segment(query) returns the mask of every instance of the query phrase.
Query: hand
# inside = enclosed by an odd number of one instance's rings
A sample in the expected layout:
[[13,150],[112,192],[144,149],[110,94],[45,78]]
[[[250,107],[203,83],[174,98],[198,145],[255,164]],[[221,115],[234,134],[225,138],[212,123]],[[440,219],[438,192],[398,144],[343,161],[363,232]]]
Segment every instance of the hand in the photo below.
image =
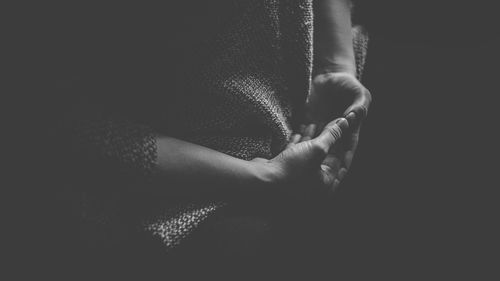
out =
[[331,120],[340,116],[344,116],[349,121],[349,132],[345,132],[342,142],[330,150],[323,164],[332,170],[338,172],[334,181],[334,188],[338,187],[351,165],[359,140],[359,135],[362,122],[367,115],[372,98],[370,92],[356,79],[354,75],[348,72],[329,72],[316,75],[312,82],[312,89],[306,104],[305,123],[309,123],[316,124],[316,129],[321,129],[322,125]]
[[[324,124],[330,121],[341,116],[346,117],[350,112],[354,112],[356,118],[360,121],[366,117],[372,99],[369,91],[358,81],[354,75],[348,72],[329,72],[316,75],[312,82],[311,92],[306,103],[305,114],[305,123]],[[349,122],[354,121],[348,119]]]
[[269,182],[280,190],[294,197],[301,197],[311,195],[323,195],[332,191],[336,172],[331,170],[329,166],[322,165],[331,149],[340,139],[344,131],[348,130],[348,121],[344,118],[340,118],[327,124],[319,135],[314,138],[312,138],[315,133],[314,124],[305,128],[303,134],[297,134],[292,137],[292,140],[286,149],[273,159],[269,160],[258,158],[251,161],[262,164],[267,172]]

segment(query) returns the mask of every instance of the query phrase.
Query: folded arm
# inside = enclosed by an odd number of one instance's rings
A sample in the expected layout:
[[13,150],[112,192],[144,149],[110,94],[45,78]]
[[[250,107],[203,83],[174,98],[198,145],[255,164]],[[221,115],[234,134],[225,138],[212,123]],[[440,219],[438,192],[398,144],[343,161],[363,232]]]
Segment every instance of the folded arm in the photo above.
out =
[[330,149],[341,136],[343,130],[348,127],[345,119],[329,124],[318,137],[292,145],[273,159],[255,159],[251,161],[242,160],[206,147],[156,133],[151,128],[132,121],[110,116],[87,104],[79,102],[80,110],[72,110],[73,151],[76,161],[85,161],[90,163],[82,169],[94,169],[103,163],[108,163],[100,168],[102,173],[117,177],[125,177],[134,174],[153,179],[151,185],[139,185],[135,191],[166,195],[186,195],[219,194],[223,196],[244,196],[248,194],[265,194],[293,193],[308,192],[310,185],[297,185],[295,191],[291,187],[298,180],[308,183],[316,182],[322,191],[326,192],[331,184],[328,172],[321,170],[321,164]]

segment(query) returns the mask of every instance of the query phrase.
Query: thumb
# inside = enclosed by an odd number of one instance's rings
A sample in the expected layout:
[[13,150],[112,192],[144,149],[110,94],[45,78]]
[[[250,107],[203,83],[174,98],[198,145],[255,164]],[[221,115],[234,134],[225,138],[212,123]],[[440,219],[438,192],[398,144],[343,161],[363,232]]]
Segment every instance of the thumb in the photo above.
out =
[[349,125],[348,121],[344,118],[339,118],[331,122],[326,125],[323,130],[318,137],[317,137],[312,141],[318,142],[318,146],[326,148],[326,154],[332,146],[341,138],[343,132],[344,132],[348,129]]
[[344,117],[347,118],[350,125],[353,126],[355,121],[356,126],[367,116],[369,107],[372,99],[371,94],[367,89],[362,89],[358,97],[351,106],[348,107],[344,112]]

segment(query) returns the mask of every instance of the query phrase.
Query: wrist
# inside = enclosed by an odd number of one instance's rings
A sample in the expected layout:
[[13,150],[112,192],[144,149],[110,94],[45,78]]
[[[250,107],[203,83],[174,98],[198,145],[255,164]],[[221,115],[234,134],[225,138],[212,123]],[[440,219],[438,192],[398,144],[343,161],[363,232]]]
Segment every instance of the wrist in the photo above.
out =
[[317,61],[313,69],[313,77],[320,74],[333,73],[337,73],[341,72],[350,74],[356,76],[356,66],[354,56],[353,58],[347,57],[343,57],[341,58],[336,58],[335,60],[331,60]]
[[278,185],[281,181],[281,173],[278,168],[268,162],[259,162],[249,161],[256,186],[266,188]]

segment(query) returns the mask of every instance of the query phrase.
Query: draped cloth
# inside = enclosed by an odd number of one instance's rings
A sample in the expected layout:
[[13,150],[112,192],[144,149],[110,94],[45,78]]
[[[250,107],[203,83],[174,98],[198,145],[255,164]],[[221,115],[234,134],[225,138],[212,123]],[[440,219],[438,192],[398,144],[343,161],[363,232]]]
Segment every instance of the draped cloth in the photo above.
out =
[[[250,160],[256,157],[271,158],[284,149],[309,92],[313,62],[313,17],[312,0],[261,0],[257,1],[229,1],[233,12],[226,18],[215,35],[203,40],[194,49],[191,59],[185,62],[180,69],[181,86],[175,90],[182,94],[170,99],[169,109],[152,122],[139,122],[128,117],[105,114],[97,118],[79,119],[73,125],[76,151],[92,156],[89,161],[113,163],[110,167],[122,173],[138,175],[126,184],[145,185],[157,176],[155,137],[159,134],[171,136],[214,149],[238,158]],[[82,219],[109,233],[108,237],[124,237],[126,233],[139,233],[141,237],[148,237],[158,242],[168,250],[173,249],[191,234],[199,225],[231,203],[212,198],[204,200],[182,201],[154,199],[145,204],[129,203],[140,198],[112,186],[115,182],[106,186],[110,189],[105,193],[102,188],[82,188]],[[362,73],[367,47],[367,36],[360,27],[353,27],[353,33],[358,77]]]

